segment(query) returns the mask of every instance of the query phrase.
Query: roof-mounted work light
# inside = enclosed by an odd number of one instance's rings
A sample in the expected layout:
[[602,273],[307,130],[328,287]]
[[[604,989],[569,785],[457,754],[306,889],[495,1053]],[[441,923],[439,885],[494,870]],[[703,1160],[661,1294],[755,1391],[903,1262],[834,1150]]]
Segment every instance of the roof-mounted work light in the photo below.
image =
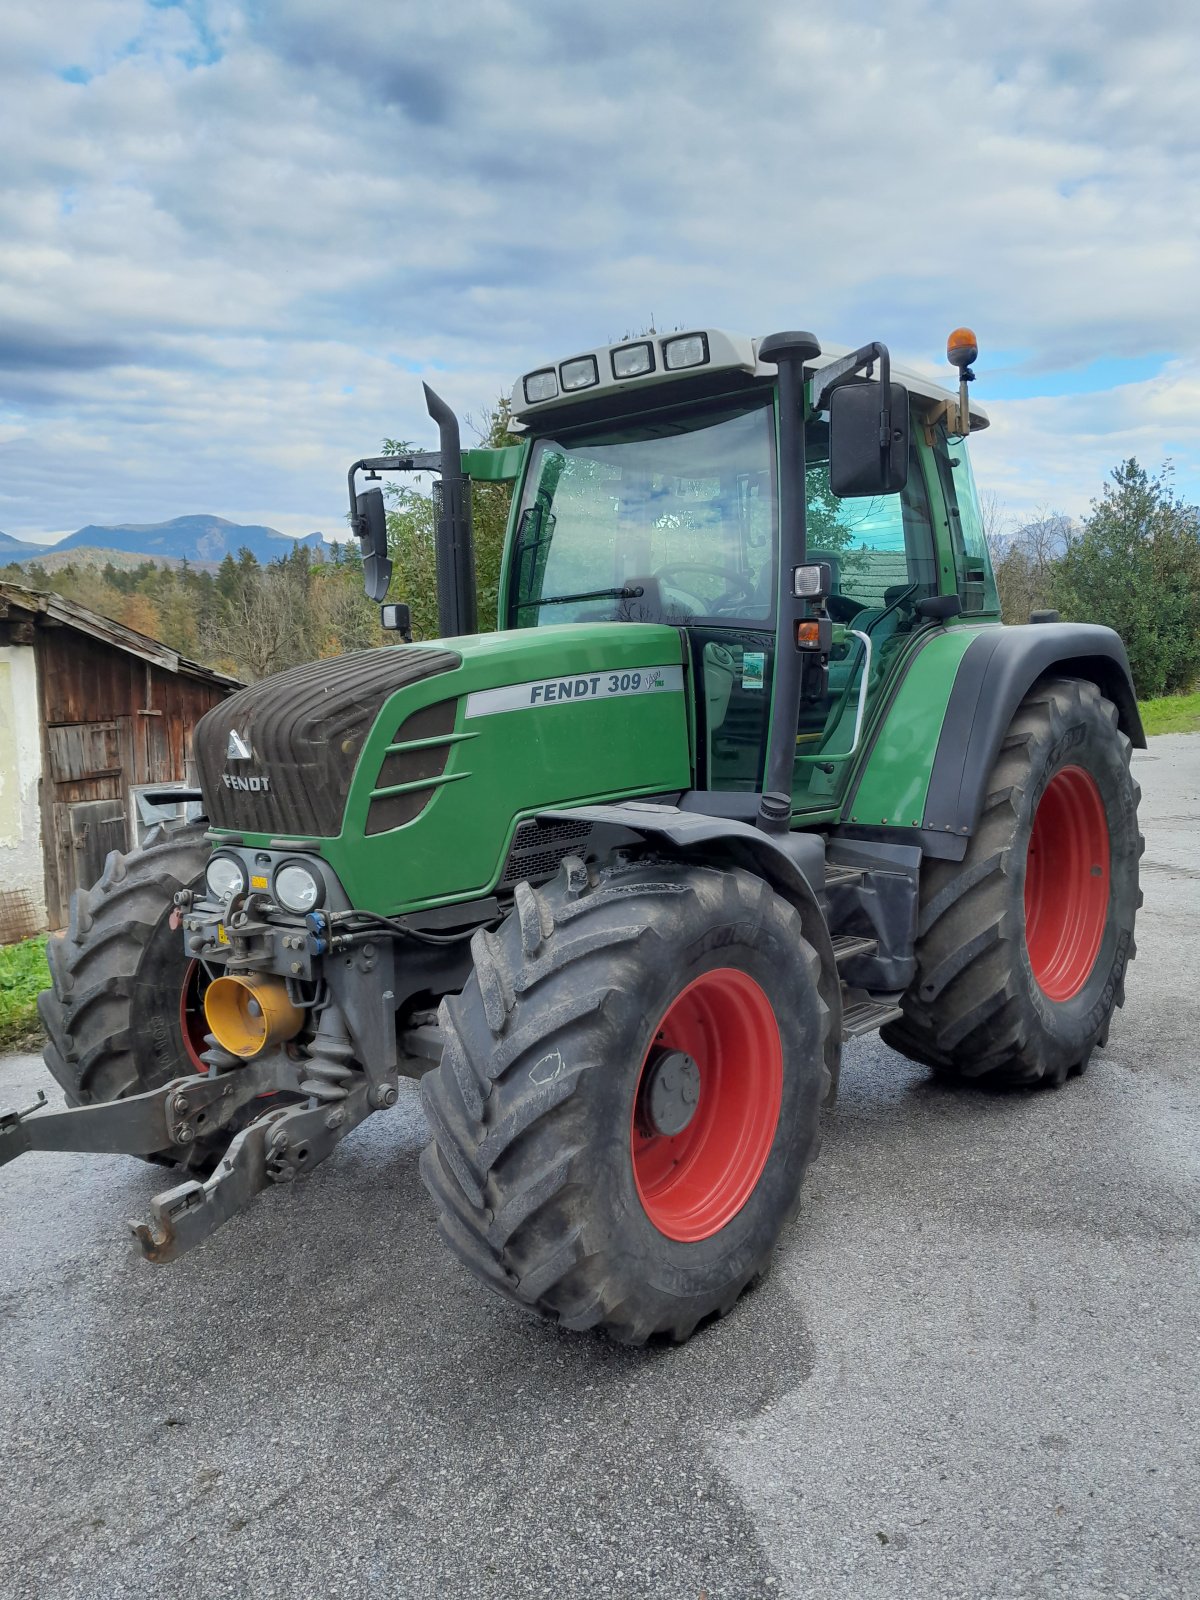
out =
[[619,380],[637,376],[652,372],[655,366],[653,346],[648,340],[611,350],[611,365],[614,378]]
[[523,384],[526,401],[531,404],[555,398],[559,392],[557,375],[553,369],[543,369],[524,376]]
[[567,393],[594,386],[599,382],[597,360],[593,354],[563,363],[559,369],[563,392]]
[[709,360],[709,350],[707,336],[700,332],[662,341],[664,365],[668,371],[675,371],[704,364]]

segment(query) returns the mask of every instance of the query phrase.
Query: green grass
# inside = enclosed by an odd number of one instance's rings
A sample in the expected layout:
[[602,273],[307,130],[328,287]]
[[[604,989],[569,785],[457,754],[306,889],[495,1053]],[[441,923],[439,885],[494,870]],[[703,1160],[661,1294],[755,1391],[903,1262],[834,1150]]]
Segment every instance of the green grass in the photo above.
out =
[[34,1045],[40,1041],[41,1031],[36,1009],[36,997],[41,990],[49,986],[50,978],[45,956],[46,937],[38,937],[0,948],[0,1049]]
[[1148,736],[1169,733],[1200,732],[1200,692],[1184,695],[1171,695],[1139,702],[1139,706],[1145,731]]

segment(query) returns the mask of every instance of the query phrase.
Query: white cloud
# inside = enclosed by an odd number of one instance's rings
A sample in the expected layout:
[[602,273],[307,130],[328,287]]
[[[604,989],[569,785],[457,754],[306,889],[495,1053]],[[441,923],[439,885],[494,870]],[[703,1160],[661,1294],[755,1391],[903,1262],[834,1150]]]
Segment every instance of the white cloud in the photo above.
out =
[[1051,503],[1078,514],[1122,455],[1177,456],[1182,484],[1200,492],[1200,428],[1195,403],[1200,344],[1200,128],[1193,112],[1200,43],[1188,5],[1167,0],[1015,0],[1007,6],[916,0],[881,26],[876,6],[664,0],[657,6],[564,7],[541,0],[408,4],[394,27],[370,0],[152,6],[136,0],[63,0],[5,15],[0,80],[9,186],[0,208],[0,527],[19,536],[101,520],[149,520],[198,509],[299,531],[340,526],[345,465],[388,434],[432,441],[419,390],[423,374],[460,409],[479,411],[524,367],[646,322],[709,322],[752,330],[807,324],[833,342],[885,337],[901,356],[934,359],[950,326],[966,320],[982,335],[979,396],[986,404],[988,363],[1019,354],[1050,382],[1098,357],[1163,354],[1163,378],[1083,397],[991,401],[994,429],[976,443],[977,474],[1015,508]]

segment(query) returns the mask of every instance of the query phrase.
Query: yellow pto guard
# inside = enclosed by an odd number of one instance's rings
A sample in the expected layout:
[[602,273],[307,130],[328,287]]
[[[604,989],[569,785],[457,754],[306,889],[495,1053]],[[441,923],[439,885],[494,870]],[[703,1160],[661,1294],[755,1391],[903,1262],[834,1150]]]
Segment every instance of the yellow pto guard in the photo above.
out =
[[209,986],[204,997],[205,1015],[212,1033],[223,1048],[243,1059],[252,1058],[266,1048],[294,1038],[303,1024],[304,1012],[289,1000],[284,982],[278,977],[250,974],[218,976]]

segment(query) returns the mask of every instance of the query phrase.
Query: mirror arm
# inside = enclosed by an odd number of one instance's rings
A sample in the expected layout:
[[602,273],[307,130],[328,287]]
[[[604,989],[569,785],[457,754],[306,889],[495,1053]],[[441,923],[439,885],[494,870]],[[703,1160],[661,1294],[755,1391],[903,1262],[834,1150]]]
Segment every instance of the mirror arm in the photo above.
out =
[[442,452],[424,452],[401,456],[389,456],[361,459],[352,464],[348,472],[348,489],[350,509],[350,525],[355,536],[362,538],[365,532],[357,508],[356,474],[361,470],[373,476],[383,472],[441,472]]
[[818,370],[814,375],[812,410],[815,413],[827,410],[829,397],[833,390],[864,369],[870,368],[877,360],[880,364],[885,395],[890,381],[890,353],[886,345],[874,341]]

